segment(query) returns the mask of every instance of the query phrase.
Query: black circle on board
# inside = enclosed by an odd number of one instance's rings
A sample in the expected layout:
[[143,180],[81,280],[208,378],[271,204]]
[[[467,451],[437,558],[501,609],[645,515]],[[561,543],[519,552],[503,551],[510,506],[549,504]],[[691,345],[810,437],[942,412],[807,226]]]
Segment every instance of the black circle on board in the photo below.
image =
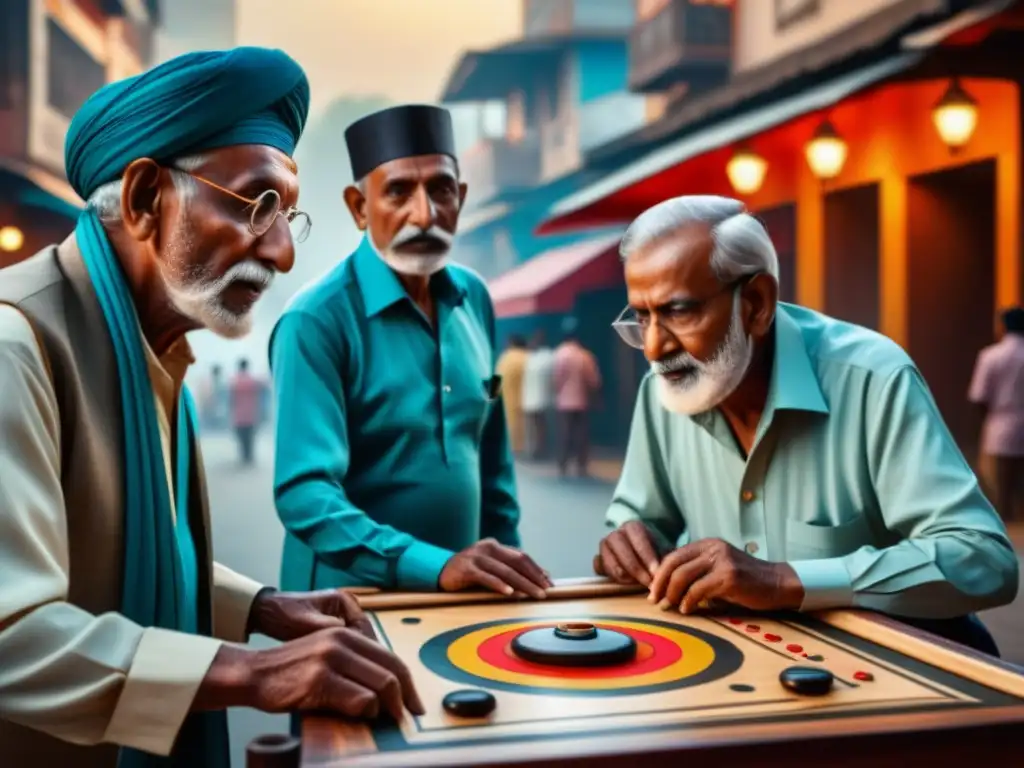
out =
[[515,654],[526,661],[546,665],[568,667],[601,667],[624,663],[634,659],[637,652],[637,642],[631,637],[623,633],[603,628],[593,628],[593,635],[567,636],[556,628],[539,628],[522,632],[512,640],[511,647]]
[[[723,637],[678,623],[645,619],[639,622],[636,617],[609,615],[590,616],[589,621],[618,621],[638,623],[674,630],[688,634],[710,645],[715,655],[713,663],[699,673],[667,682],[612,689],[576,689],[560,687],[556,684],[536,686],[494,680],[465,671],[452,663],[448,656],[448,650],[452,643],[471,632],[495,626],[511,624],[516,619],[504,619],[464,626],[441,633],[426,641],[420,648],[420,659],[426,668],[443,678],[460,684],[485,687],[491,690],[550,696],[555,691],[558,695],[584,698],[652,694],[696,686],[725,678],[739,670],[745,657],[739,648]],[[550,620],[537,622],[538,626],[550,625]]]
[[748,692],[752,692],[756,689],[754,686],[747,684],[742,684],[738,683],[736,684],[731,684],[730,687],[731,691],[747,693]]
[[827,670],[815,667],[792,666],[785,669],[780,673],[779,679],[782,685],[789,690],[801,695],[817,696],[826,694],[831,690],[834,680],[833,674]]
[[404,617],[401,619],[401,623],[406,624],[412,625],[413,624],[417,624],[421,623],[421,619],[417,617],[413,617]]
[[496,700],[493,694],[486,690],[474,689],[463,689],[449,692],[442,700],[442,706],[446,712],[457,717],[476,718],[485,717],[495,710]]

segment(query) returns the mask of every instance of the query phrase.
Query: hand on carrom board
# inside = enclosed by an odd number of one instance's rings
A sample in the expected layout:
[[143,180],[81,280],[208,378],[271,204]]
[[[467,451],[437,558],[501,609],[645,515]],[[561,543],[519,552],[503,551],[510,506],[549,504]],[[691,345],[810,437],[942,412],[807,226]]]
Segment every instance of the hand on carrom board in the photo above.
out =
[[309,592],[281,592],[274,590],[260,593],[250,611],[250,631],[281,641],[292,640],[323,629],[342,627],[350,627],[370,638],[375,639],[371,624],[354,596],[340,590],[326,589]]
[[482,587],[501,594],[510,595],[521,594],[540,600],[546,597],[546,590],[552,586],[549,574],[538,565],[523,551],[503,545],[492,539],[485,539],[456,554],[448,561],[439,578],[439,586],[443,591],[452,592],[474,587]]
[[596,574],[610,578],[619,583],[628,584],[637,583],[650,587],[661,559],[658,543],[650,530],[643,522],[634,520],[627,522],[607,535],[600,543],[599,552],[594,558],[593,565]]
[[724,603],[752,610],[798,610],[803,601],[803,588],[796,573],[788,563],[770,562],[758,559],[720,539],[704,539],[686,545],[667,554],[661,561],[651,582],[649,599],[666,609],[677,607],[685,614],[713,605]]
[[[402,719],[404,708],[421,716],[425,711],[408,668],[398,657],[378,642],[351,628],[338,627],[321,630],[270,649],[254,651],[241,648],[225,647],[228,654],[235,654],[239,661],[227,667],[216,660],[212,669],[223,669],[223,675],[233,678],[234,689],[245,691],[244,700],[235,703],[272,713],[309,712],[331,712],[351,717],[374,718],[385,712],[398,721]],[[220,686],[230,689],[231,681]]]

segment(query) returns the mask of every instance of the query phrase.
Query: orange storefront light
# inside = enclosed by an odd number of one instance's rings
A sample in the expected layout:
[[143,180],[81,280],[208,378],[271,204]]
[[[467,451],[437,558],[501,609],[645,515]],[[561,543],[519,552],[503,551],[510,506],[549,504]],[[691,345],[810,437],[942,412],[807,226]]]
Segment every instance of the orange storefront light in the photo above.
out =
[[767,163],[762,157],[751,151],[745,149],[736,152],[727,164],[726,171],[730,182],[735,191],[741,195],[748,195],[756,193],[761,187],[767,171]]
[[944,143],[951,149],[955,151],[968,143],[977,127],[978,117],[978,108],[976,100],[964,89],[957,78],[953,78],[942,97],[933,109],[932,116],[936,129]]
[[835,178],[841,172],[847,158],[848,150],[846,143],[829,120],[824,120],[806,146],[805,152],[808,164],[816,177],[823,180]]
[[4,226],[0,228],[0,251],[9,252],[16,252],[22,248],[24,241],[24,234],[17,226]]

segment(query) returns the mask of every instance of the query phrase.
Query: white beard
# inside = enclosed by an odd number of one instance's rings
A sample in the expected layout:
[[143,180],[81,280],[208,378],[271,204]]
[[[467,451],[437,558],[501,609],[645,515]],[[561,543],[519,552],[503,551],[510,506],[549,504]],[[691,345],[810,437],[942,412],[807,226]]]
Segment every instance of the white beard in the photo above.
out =
[[253,326],[252,307],[243,313],[232,311],[224,304],[223,293],[234,282],[243,281],[255,284],[265,291],[272,283],[275,273],[263,264],[251,259],[234,265],[220,278],[211,278],[205,269],[185,266],[188,262],[185,256],[194,250],[194,236],[186,222],[181,221],[167,247],[167,257],[162,265],[162,274],[169,299],[178,313],[221,337],[234,339],[247,335]]
[[[380,249],[373,241],[372,235],[367,237],[372,248],[387,265],[398,273],[415,276],[430,276],[442,270],[449,263],[453,236],[436,225],[425,231],[411,225],[405,225],[395,236],[386,249]],[[401,245],[416,237],[425,235],[430,236],[445,244],[445,249],[441,252],[426,254],[401,252],[399,249]]]
[[[663,407],[673,412],[690,415],[706,412],[716,407],[730,395],[740,384],[748,371],[754,352],[753,340],[744,331],[740,313],[742,304],[737,293],[733,299],[734,305],[728,335],[709,361],[702,362],[683,351],[668,359],[652,362],[650,367],[658,375],[658,389],[659,399]],[[680,369],[692,369],[692,373],[681,379],[671,380],[660,374]]]

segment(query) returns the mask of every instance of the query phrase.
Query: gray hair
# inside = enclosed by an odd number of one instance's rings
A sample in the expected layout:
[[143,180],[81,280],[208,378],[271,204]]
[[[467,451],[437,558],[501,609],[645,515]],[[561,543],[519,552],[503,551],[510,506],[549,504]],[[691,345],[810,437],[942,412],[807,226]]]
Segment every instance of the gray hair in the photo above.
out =
[[[123,188],[123,180],[119,178],[98,187],[86,202],[87,207],[96,211],[102,221],[115,222],[121,219],[121,200]],[[171,176],[175,187],[183,206],[187,207],[197,188],[196,182],[187,174],[202,165],[206,158],[201,155],[181,157],[175,161]]]
[[703,224],[709,227],[713,245],[710,263],[716,278],[725,284],[752,274],[764,271],[777,280],[779,270],[776,250],[763,224],[749,213],[742,202],[726,197],[706,195],[694,195],[673,198],[651,207],[634,220],[622,238],[619,251],[623,260],[645,246],[666,236],[689,224]]

